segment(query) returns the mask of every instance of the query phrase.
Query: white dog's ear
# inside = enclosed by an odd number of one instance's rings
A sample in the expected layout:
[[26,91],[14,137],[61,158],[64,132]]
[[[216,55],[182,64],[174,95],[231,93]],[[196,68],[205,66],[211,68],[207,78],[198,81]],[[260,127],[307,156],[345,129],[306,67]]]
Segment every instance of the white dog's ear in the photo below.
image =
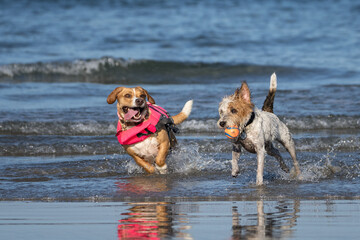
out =
[[109,95],[107,99],[108,104],[113,104],[116,100],[117,95],[125,88],[123,87],[117,87],[119,88],[115,88]]
[[240,88],[236,89],[235,94],[236,98],[243,100],[248,103],[251,103],[251,95],[250,90],[245,80],[243,83],[242,81],[242,84]]

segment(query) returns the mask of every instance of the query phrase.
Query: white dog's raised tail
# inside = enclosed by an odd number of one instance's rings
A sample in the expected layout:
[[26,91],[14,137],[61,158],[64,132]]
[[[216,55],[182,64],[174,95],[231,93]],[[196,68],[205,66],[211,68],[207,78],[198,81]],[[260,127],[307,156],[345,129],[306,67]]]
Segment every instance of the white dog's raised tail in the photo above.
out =
[[275,72],[271,75],[270,84],[270,91],[276,91],[277,87],[277,77]]

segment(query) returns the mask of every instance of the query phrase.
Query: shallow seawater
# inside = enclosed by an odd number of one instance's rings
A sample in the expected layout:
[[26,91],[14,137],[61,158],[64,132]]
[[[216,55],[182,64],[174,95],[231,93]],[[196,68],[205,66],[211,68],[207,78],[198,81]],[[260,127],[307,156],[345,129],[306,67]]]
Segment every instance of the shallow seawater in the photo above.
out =
[[192,200],[254,200],[263,199],[274,200],[287,198],[294,199],[358,199],[360,190],[358,162],[350,159],[359,158],[358,154],[341,153],[325,155],[321,153],[312,153],[298,154],[302,172],[301,176],[302,180],[297,180],[280,170],[277,161],[271,158],[267,161],[264,176],[265,186],[259,188],[255,186],[256,168],[256,157],[247,153],[239,163],[240,173],[238,177],[234,178],[230,176],[231,162],[226,153],[199,153],[198,147],[192,147],[197,143],[193,143],[175,152],[168,159],[169,173],[165,175],[147,175],[126,155],[103,156],[100,160],[100,156],[46,157],[8,157],[1,167],[2,182],[1,187],[1,194],[2,200],[34,200],[57,201],[118,201],[131,200],[136,201],[174,199],[182,198]]
[[0,236],[4,239],[50,239],[78,238],[95,239],[325,239],[337,239],[341,238],[355,239],[360,235],[359,224],[360,204],[358,200],[349,201],[343,200],[288,200],[266,201],[261,200],[255,201],[168,201],[155,202],[151,201],[139,202],[106,202],[98,203],[76,202],[69,203],[57,202],[46,203],[36,202],[3,202],[0,206]]
[[[202,199],[213,198],[226,200],[234,198],[239,200],[276,199],[286,197],[294,199],[359,198],[360,157],[359,116],[355,110],[358,95],[350,95],[360,86],[351,84],[331,85],[324,79],[318,83],[307,84],[286,90],[293,81],[279,75],[278,90],[275,100],[275,111],[290,129],[296,144],[297,154],[302,172],[302,180],[298,181],[281,171],[276,160],[270,156],[266,157],[265,173],[264,177],[266,185],[263,193],[259,195],[254,185],[256,173],[256,155],[244,152],[239,160],[240,174],[237,178],[231,178],[231,144],[216,125],[218,103],[224,95],[232,93],[238,84],[230,82],[229,86],[217,83],[207,84],[195,84],[190,89],[187,84],[166,85],[162,84],[143,85],[160,105],[173,114],[179,112],[187,99],[194,99],[194,109],[189,119],[179,126],[178,145],[168,157],[169,174],[161,176],[150,176],[144,173],[125,152],[115,137],[116,129],[116,106],[106,104],[106,97],[117,85],[85,83],[2,83],[0,88],[1,98],[0,111],[2,115],[0,123],[0,200],[55,200],[65,201],[98,199],[102,201],[123,200],[127,198],[141,200],[148,198],[162,201],[165,197],[176,198],[180,196],[192,199]],[[264,81],[249,81],[255,103],[260,108],[267,92],[269,76],[264,77]],[[277,144],[287,164],[291,169],[292,163],[289,155],[281,146]],[[331,99],[324,97],[329,90],[336,92],[339,87],[343,90],[337,96],[332,94]],[[345,105],[329,104],[329,101],[340,103],[350,102],[352,98],[354,104]]]

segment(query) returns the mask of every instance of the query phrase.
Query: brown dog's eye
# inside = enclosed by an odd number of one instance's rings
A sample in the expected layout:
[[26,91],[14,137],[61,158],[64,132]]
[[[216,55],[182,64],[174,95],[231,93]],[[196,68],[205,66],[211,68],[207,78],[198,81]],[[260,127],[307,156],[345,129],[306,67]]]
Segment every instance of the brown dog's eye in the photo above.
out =
[[147,95],[143,94],[141,95],[140,96],[140,97],[145,99],[147,97],[145,96]]
[[237,114],[237,110],[235,109],[231,109],[231,113],[235,114],[236,112]]
[[131,95],[130,94],[126,94],[125,97],[126,98],[131,98]]

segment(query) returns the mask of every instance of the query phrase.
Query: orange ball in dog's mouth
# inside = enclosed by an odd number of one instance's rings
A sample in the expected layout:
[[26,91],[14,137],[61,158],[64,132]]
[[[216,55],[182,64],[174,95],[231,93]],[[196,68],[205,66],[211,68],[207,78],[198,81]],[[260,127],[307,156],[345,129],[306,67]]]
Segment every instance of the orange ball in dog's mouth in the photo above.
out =
[[237,138],[240,132],[238,127],[234,125],[235,126],[230,126],[224,129],[226,130],[224,130],[226,137],[228,137],[229,139],[233,139]]

